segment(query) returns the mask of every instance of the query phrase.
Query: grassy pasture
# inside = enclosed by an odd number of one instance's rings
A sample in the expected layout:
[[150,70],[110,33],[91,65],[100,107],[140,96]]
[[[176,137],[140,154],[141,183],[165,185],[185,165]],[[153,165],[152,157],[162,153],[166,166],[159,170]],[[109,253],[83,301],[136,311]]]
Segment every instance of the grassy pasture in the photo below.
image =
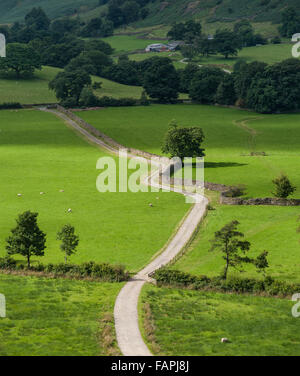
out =
[[[300,130],[299,125],[300,114],[278,115],[260,115],[250,112],[211,106],[189,105],[153,105],[148,107],[126,108],[113,108],[97,111],[78,113],[82,118],[127,147],[132,147],[160,154],[162,141],[171,120],[175,118],[181,126],[198,126],[203,128],[206,138],[204,145],[206,149],[206,160],[205,177],[206,181],[231,185],[246,184],[248,196],[261,197],[270,196],[273,188],[272,179],[282,172],[287,173],[298,188],[295,197],[299,196],[300,183],[299,162]],[[265,152],[267,156],[250,157],[251,151]]]
[[[61,69],[50,67],[43,67],[42,71],[36,71],[34,76],[31,78],[25,78],[17,80],[15,77],[6,78],[0,77],[0,103],[9,102],[18,102],[24,104],[58,103],[53,91],[49,90],[48,85],[49,83]],[[134,86],[124,85],[102,78],[93,76],[93,81],[102,82],[102,88],[96,91],[96,93],[100,97],[105,96],[109,96],[117,98],[125,97],[140,98],[142,90],[142,88]]]
[[115,53],[117,54],[126,53],[137,50],[144,49],[150,44],[162,42],[154,38],[152,39],[144,39],[135,35],[114,35],[114,36],[103,38],[103,42],[104,41],[108,43],[115,49]]
[[101,334],[100,323],[106,313],[113,313],[114,301],[122,285],[121,284],[99,283],[54,279],[0,275],[0,292],[6,296],[6,318],[0,318],[0,356],[89,356],[106,355],[100,338]]
[[[227,59],[220,55],[213,55],[209,57],[203,57],[201,56],[194,59],[193,62],[200,65],[214,65],[227,66],[230,70],[235,63],[242,60],[248,63],[255,61],[261,61],[270,64],[276,63],[292,57],[292,44],[288,43],[283,43],[278,45],[269,44],[264,46],[247,47],[238,52],[237,57],[230,57]],[[184,68],[185,64],[179,62],[184,58],[179,51],[174,54],[170,54],[169,52],[163,52],[161,53],[151,53],[135,54],[129,55],[130,59],[140,61],[153,56],[168,57],[172,60],[174,65],[177,69]]]
[[[233,220],[238,220],[240,223],[239,230],[245,234],[245,238],[251,242],[251,250],[248,256],[255,257],[266,249],[269,252],[268,259],[270,267],[268,268],[267,273],[276,279],[300,283],[300,257],[299,234],[296,233],[297,224],[297,220],[299,216],[299,208],[293,207],[241,206],[242,207],[226,206],[220,206],[215,198],[212,204],[215,210],[210,210],[201,225],[199,232],[191,245],[185,254],[172,268],[191,273],[195,275],[204,275],[215,276],[220,275],[223,270],[225,265],[222,252],[216,251],[210,252],[211,245],[210,240],[214,239],[214,233]],[[242,276],[258,278],[263,277],[255,271],[255,267],[247,265]],[[241,275],[238,272],[231,268],[228,275]]]
[[[0,220],[0,256],[5,255],[5,240],[11,230],[15,225],[15,219],[20,212],[30,210],[39,212],[39,225],[47,234],[47,248],[45,257],[38,259],[42,262],[63,262],[63,256],[56,238],[57,231],[66,223],[74,225],[80,237],[79,253],[71,258],[76,263],[91,260],[116,264],[125,264],[129,270],[136,271],[146,264],[164,245],[189,208],[182,196],[170,193],[101,193],[96,190],[96,179],[100,172],[96,170],[96,163],[99,157],[108,156],[103,151],[92,146],[78,136],[53,115],[33,110],[0,111],[0,153],[1,157],[0,174],[1,178],[0,191],[0,209],[2,214]],[[16,256],[16,260],[23,260],[22,256]],[[149,208],[149,203],[153,203],[153,208]],[[68,208],[72,208],[72,213],[68,213]],[[117,167],[119,162],[115,157]],[[22,197],[16,197],[19,192]]]
[[[283,356],[299,355],[300,343],[298,336],[298,322],[291,314],[291,308],[294,303],[287,300],[230,294],[208,293],[192,291],[160,288],[148,285],[143,288],[141,303],[149,302],[154,320],[155,328],[155,342],[160,348],[159,355],[176,356]],[[221,338],[229,338],[230,343],[221,343]]]

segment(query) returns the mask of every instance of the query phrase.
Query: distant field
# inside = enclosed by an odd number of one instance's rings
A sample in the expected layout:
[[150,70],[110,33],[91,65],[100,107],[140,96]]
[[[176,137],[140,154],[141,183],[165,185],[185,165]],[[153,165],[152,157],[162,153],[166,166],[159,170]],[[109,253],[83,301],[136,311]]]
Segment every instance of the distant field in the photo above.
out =
[[104,41],[108,43],[115,49],[115,53],[127,53],[131,51],[142,49],[145,49],[149,44],[158,43],[162,42],[154,38],[152,39],[143,39],[133,35],[129,36],[125,35],[114,35],[116,36],[106,37],[108,38],[103,38]]
[[[149,302],[154,319],[155,331],[155,342],[159,347],[158,355],[177,356],[281,356],[299,355],[300,350],[300,342],[298,334],[298,320],[292,317],[291,310],[293,303],[288,300],[238,295],[210,293],[162,288],[146,285],[143,290],[141,304]],[[221,338],[228,338],[230,343],[221,343]]]
[[[34,77],[30,78],[17,80],[16,78],[0,78],[0,103],[9,102],[19,102],[23,104],[57,103],[57,100],[53,91],[49,90],[48,85],[49,83],[61,69],[50,67],[44,67],[42,71],[36,71]],[[125,97],[140,98],[142,90],[142,88],[133,86],[119,84],[115,82],[99,77],[93,77],[93,81],[102,82],[102,88],[96,91],[96,93],[99,97],[106,96],[111,96],[116,98]]]
[[52,80],[59,71],[59,69],[51,67],[44,67],[42,71],[36,71],[34,77],[21,79],[18,80],[14,77],[8,79],[0,77],[0,103],[7,102],[19,102],[23,104],[50,103],[54,103],[57,102],[54,92],[49,90],[48,85],[49,81]]
[[[204,145],[206,149],[206,162],[205,177],[206,181],[231,185],[246,184],[248,196],[261,197],[270,196],[273,189],[272,179],[283,171],[288,174],[293,182],[299,188],[294,197],[299,197],[300,189],[299,154],[300,141],[299,114],[279,115],[259,115],[252,112],[210,106],[192,105],[153,105],[148,107],[124,108],[108,108],[104,110],[78,113],[80,116],[102,131],[126,146],[140,149],[155,153],[161,153],[162,140],[172,119],[176,119],[181,126],[198,126],[203,128],[206,138]],[[264,152],[268,155],[264,157],[250,157],[250,151]],[[245,126],[256,132],[256,136],[251,136]]]
[[[74,133],[53,115],[32,110],[0,111],[0,174],[1,178],[0,191],[0,210],[2,214],[0,218],[0,240],[1,244],[0,257],[5,254],[5,241],[10,231],[15,225],[15,219],[18,214],[26,210],[38,211],[39,215],[38,221],[40,226],[47,234],[47,249],[43,258],[35,258],[34,261],[63,263],[63,254],[56,239],[56,233],[66,222],[74,225],[80,237],[78,253],[71,258],[72,262],[77,263],[91,260],[116,264],[123,264],[131,271],[137,271],[149,261],[165,244],[189,208],[182,196],[171,193],[99,193],[96,188],[96,179],[100,172],[96,170],[96,163],[99,157],[108,156],[103,151],[92,146]],[[23,262],[24,258],[17,254],[16,259]],[[72,208],[72,213],[68,213],[68,208]],[[153,207],[149,207],[149,203],[153,203]],[[117,166],[119,161],[115,158]],[[21,197],[16,196],[21,193]]]
[[[209,57],[204,57],[200,56],[193,60],[194,63],[201,65],[216,65],[225,66],[227,65],[230,69],[237,62],[242,60],[248,63],[255,61],[262,61],[271,64],[276,63],[289,58],[292,58],[292,44],[287,43],[283,43],[278,45],[269,44],[264,46],[260,46],[250,47],[244,48],[239,52],[237,57],[230,57],[227,59],[220,55],[213,55]],[[129,55],[130,59],[134,60],[139,61],[143,60],[152,56],[169,57],[173,62],[177,69],[186,67],[184,66],[186,65],[180,62],[183,58],[180,52],[176,52],[175,54],[162,52],[163,53],[157,53],[135,54]]]
[[100,337],[101,333],[100,322],[106,312],[113,313],[114,301],[122,285],[109,283],[98,283],[57,279],[47,279],[41,278],[0,275],[0,292],[5,295],[7,308],[6,318],[0,318],[0,356],[89,356],[106,355]]
[[[245,238],[251,242],[251,250],[248,256],[255,257],[266,249],[269,252],[268,259],[270,266],[266,272],[273,277],[282,280],[293,282],[300,282],[300,276],[299,272],[300,262],[300,258],[299,235],[296,231],[299,214],[299,208],[295,207],[240,206],[220,206],[215,199],[212,204],[215,210],[210,210],[200,227],[200,231],[184,256],[173,265],[172,268],[198,275],[216,276],[221,274],[225,264],[222,258],[222,253],[218,251],[210,252],[211,245],[210,241],[214,238],[214,233],[233,220],[238,220],[240,223],[239,230],[245,234]],[[262,276],[257,273],[253,266],[245,266],[245,272],[241,276],[259,278]],[[232,268],[229,275],[241,275]]]

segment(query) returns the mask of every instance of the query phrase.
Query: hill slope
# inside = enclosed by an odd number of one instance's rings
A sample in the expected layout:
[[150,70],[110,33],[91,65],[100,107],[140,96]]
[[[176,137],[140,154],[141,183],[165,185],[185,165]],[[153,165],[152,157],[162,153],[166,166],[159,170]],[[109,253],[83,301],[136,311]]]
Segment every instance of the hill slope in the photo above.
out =
[[[149,3],[148,7],[150,11],[149,16],[138,24],[143,25],[168,24],[184,19],[195,18],[204,20],[208,23],[213,22],[231,22],[241,18],[248,18],[255,22],[270,21],[279,23],[283,9],[289,6],[294,7],[300,13],[300,4],[299,0],[249,0],[245,2],[237,0],[200,0],[196,1],[186,0],[177,0],[167,1],[155,0]],[[100,0],[1,0],[0,5],[0,23],[8,23],[22,20],[27,12],[33,7],[41,6],[52,19],[64,16],[74,15],[78,14],[85,17],[90,17],[100,14],[102,7],[98,6]]]

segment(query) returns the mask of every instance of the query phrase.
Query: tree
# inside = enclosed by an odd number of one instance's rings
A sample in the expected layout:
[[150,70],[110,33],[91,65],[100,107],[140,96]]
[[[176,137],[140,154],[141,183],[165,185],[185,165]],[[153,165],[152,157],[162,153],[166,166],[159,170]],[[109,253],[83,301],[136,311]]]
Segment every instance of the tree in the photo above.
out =
[[284,37],[291,38],[293,34],[298,33],[300,29],[300,19],[297,14],[295,9],[291,7],[288,8],[282,12],[282,24],[279,28],[279,31],[282,37]]
[[162,152],[166,154],[170,154],[172,158],[174,157],[178,157],[182,159],[186,157],[192,158],[205,156],[205,149],[201,147],[205,137],[202,129],[198,127],[192,127],[186,128],[177,126],[176,121],[172,121],[169,126],[169,128],[165,136],[165,139],[162,148]]
[[233,74],[226,74],[224,77],[217,90],[215,99],[216,103],[224,105],[234,105],[237,99],[236,93],[235,90],[234,79],[232,75]]
[[111,45],[101,40],[97,39],[95,40],[89,40],[85,42],[84,49],[86,51],[98,51],[103,53],[107,55],[111,55],[112,54],[114,50],[111,46]]
[[34,49],[27,45],[23,44],[16,43],[12,43],[7,45],[7,54],[6,58],[0,59],[0,71],[8,73],[12,71],[16,74],[17,78],[20,78],[21,75],[32,75],[36,69],[42,69],[40,56],[36,53]]
[[179,76],[172,62],[169,58],[154,57],[149,59],[148,60],[148,67],[144,74],[144,79],[143,86],[149,96],[154,99],[157,99],[161,102],[171,102],[177,100],[178,96],[179,84]]
[[193,20],[190,20],[184,23],[175,23],[170,30],[167,35],[169,39],[176,40],[182,40],[189,44],[193,43],[194,39],[200,37],[201,35],[202,27],[200,23]]
[[183,57],[188,59],[191,60],[196,56],[197,56],[198,52],[194,45],[186,45],[182,47],[181,48],[181,52]]
[[50,24],[50,20],[45,13],[41,7],[37,7],[39,8],[33,8],[25,17],[25,23],[28,28],[32,28],[36,31],[47,31],[49,28]]
[[68,103],[74,103],[74,105],[78,105],[81,93],[84,87],[91,85],[91,78],[89,74],[85,71],[81,69],[77,69],[74,71],[65,71],[58,73],[56,77],[49,83],[49,88],[55,91],[57,98],[62,101],[68,100]]
[[238,52],[239,49],[241,49],[241,43],[238,36],[234,32],[227,29],[220,29],[218,30],[217,30],[215,35],[214,40],[215,47],[217,52],[224,56],[226,59],[230,56],[236,56]]
[[79,238],[75,233],[75,229],[72,225],[67,224],[62,227],[62,229],[57,234],[57,240],[59,240],[62,242],[60,246],[61,250],[65,253],[65,263],[67,263],[68,257],[75,253],[79,243]]
[[227,278],[229,267],[232,267],[240,271],[243,269],[241,267],[243,263],[252,263],[253,260],[244,255],[250,250],[250,242],[242,240],[240,239],[244,237],[244,234],[236,230],[239,224],[237,220],[231,222],[226,225],[220,230],[215,233],[215,237],[212,241],[211,251],[219,250],[224,254],[223,258],[226,264],[223,272],[222,277],[226,280]]
[[246,102],[247,97],[249,89],[251,86],[252,82],[257,76],[262,74],[267,66],[268,64],[256,61],[248,64],[244,62],[240,62],[235,64],[234,68],[234,72],[233,76],[235,81],[235,88],[237,95],[238,99]]
[[285,174],[281,174],[281,175],[272,181],[275,186],[275,191],[273,194],[276,196],[274,197],[282,198],[286,199],[289,195],[293,194],[296,190],[296,187],[292,185],[292,184],[289,179]]
[[300,62],[298,59],[292,58],[273,65],[266,66],[264,70],[259,74],[257,74],[252,78],[250,87],[248,87],[247,96],[247,106],[258,112],[265,113],[270,113],[297,110],[300,108],[300,89],[299,85],[295,85],[295,82],[299,82],[300,78]]
[[27,258],[27,265],[30,269],[30,262],[31,256],[44,256],[45,245],[46,241],[46,236],[44,232],[39,229],[37,222],[38,213],[34,213],[27,211],[18,216],[17,222],[17,226],[11,230],[11,235],[6,241],[7,243],[6,248],[8,255],[20,254]]
[[268,252],[267,251],[263,251],[262,253],[258,255],[256,259],[254,259],[254,265],[256,266],[258,274],[259,273],[263,273],[264,276],[265,274],[265,272],[268,267],[269,267],[269,263],[267,257],[268,256]]
[[192,63],[188,63],[184,69],[177,70],[180,78],[180,92],[185,93],[189,93],[189,88],[190,90],[191,83],[194,78],[196,74],[200,69],[200,67],[196,64]]
[[207,66],[201,67],[194,77],[191,82],[189,93],[190,98],[195,101],[202,103],[213,103],[215,100],[215,96],[218,88],[223,79],[226,74],[224,71],[218,68]]

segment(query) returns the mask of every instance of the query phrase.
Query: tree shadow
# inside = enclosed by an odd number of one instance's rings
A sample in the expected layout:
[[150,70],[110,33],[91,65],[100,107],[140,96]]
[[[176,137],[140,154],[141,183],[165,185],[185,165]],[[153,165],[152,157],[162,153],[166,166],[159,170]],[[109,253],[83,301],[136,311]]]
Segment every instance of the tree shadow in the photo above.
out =
[[205,162],[205,168],[211,168],[234,167],[240,167],[248,165],[244,163],[226,162]]

